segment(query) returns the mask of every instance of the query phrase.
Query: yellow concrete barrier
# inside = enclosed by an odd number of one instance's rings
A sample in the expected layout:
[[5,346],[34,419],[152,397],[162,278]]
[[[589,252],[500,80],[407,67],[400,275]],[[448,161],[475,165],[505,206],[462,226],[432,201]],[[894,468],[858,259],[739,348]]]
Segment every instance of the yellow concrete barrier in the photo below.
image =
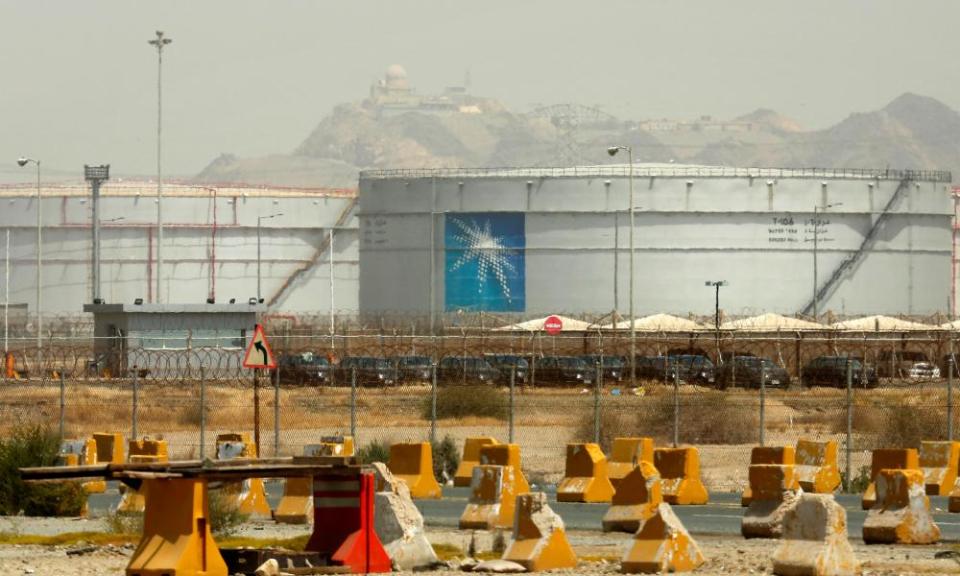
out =
[[[166,440],[153,440],[145,438],[141,440],[129,440],[128,445],[128,458],[131,463],[145,463],[168,462],[168,448]],[[119,513],[140,513],[145,511],[145,499],[142,490],[136,490],[120,484],[121,498],[115,510]]]
[[93,438],[96,444],[97,456],[97,462],[102,464],[105,463],[120,464],[125,461],[124,454],[124,439],[122,434],[118,433],[101,433],[93,433]]
[[480,451],[480,464],[485,465],[492,465],[511,466],[514,471],[514,493],[518,495],[530,492],[530,486],[522,471],[521,464],[521,454],[519,445],[515,444],[484,445]]
[[795,506],[786,513],[783,520],[783,533],[781,542],[773,556],[773,573],[782,576],[809,575],[838,576],[853,576],[859,573],[859,566],[847,536],[846,510],[836,503],[832,494],[803,494]]
[[471,486],[473,475],[473,468],[480,463],[480,449],[484,446],[500,443],[494,437],[470,437],[465,439],[464,447],[461,459],[454,477],[454,486]]
[[[263,482],[261,478],[252,478],[237,482],[224,482],[221,489],[224,494],[233,501],[242,514],[258,517],[270,517],[271,513],[264,489]],[[256,447],[248,433],[227,433],[218,435],[216,439],[216,455],[218,460],[227,460],[237,458],[246,458],[253,459],[257,458]]]
[[741,520],[741,533],[746,538],[779,538],[782,533],[782,523],[785,515],[796,503],[799,497],[799,488],[794,472],[794,464],[752,464],[749,469],[749,478],[752,494],[751,501]]
[[515,515],[516,495],[514,491],[516,483],[513,476],[515,472],[512,466],[487,465],[477,465],[473,469],[471,492],[467,505],[459,521],[459,528],[487,530],[495,528],[509,528],[513,526]]
[[831,440],[822,442],[800,439],[797,444],[795,459],[795,470],[801,488],[807,493],[832,493],[842,484],[837,463],[837,443]]
[[126,569],[126,576],[192,575],[201,576],[228,576],[227,567],[211,535],[206,485],[206,481],[193,479],[144,479],[143,489],[148,499],[164,502],[164,506],[151,506],[145,511],[143,535]]
[[646,437],[625,437],[614,439],[608,464],[608,473],[612,486],[617,489],[619,482],[637,467],[641,461],[653,462],[654,443],[652,438]]
[[908,449],[877,449],[872,452],[871,463],[871,473],[870,482],[863,495],[861,505],[863,510],[868,510],[873,507],[876,501],[876,479],[882,469],[902,469],[919,470],[919,461],[917,449],[910,448]]
[[635,533],[644,521],[656,514],[657,509],[663,501],[660,476],[651,461],[641,460],[627,476],[623,478],[613,496],[611,505],[603,517],[602,524],[603,532],[616,531]]
[[958,468],[960,461],[960,442],[954,442],[922,441],[919,453],[919,465],[924,474],[926,494],[930,495],[949,496],[953,490],[957,480]]
[[393,474],[406,482],[414,499],[440,499],[443,494],[434,474],[431,445],[427,442],[421,443],[400,443],[391,445],[388,467]]
[[[752,447],[750,465],[766,464],[795,465],[795,454],[794,447],[790,446],[764,447]],[[741,496],[741,506],[748,506],[752,498],[752,490],[750,485],[748,484]]]
[[576,567],[577,558],[566,537],[563,520],[548,506],[546,494],[538,492],[516,496],[516,515],[513,532],[513,540],[502,558],[522,565],[528,572]]
[[[307,477],[292,477],[286,479],[284,485],[284,493],[273,515],[275,521],[279,523],[294,524],[307,524],[312,521],[314,508],[312,479]],[[353,437],[349,436],[340,437],[323,437],[321,443],[304,446],[303,455],[307,457],[330,456],[353,456],[355,452]]]
[[654,452],[654,465],[660,474],[664,502],[675,505],[702,505],[708,502],[708,493],[700,478],[699,457],[699,450],[695,447],[686,447],[682,448],[657,448]]
[[598,444],[590,443],[585,444],[568,444],[566,451],[565,476],[557,487],[557,502],[582,502],[587,503],[610,502],[613,496],[614,490],[608,476],[606,458]]
[[863,525],[863,539],[865,543],[906,544],[930,544],[939,541],[940,532],[931,515],[929,500],[924,488],[924,476],[921,470],[882,469],[876,480],[877,502],[869,511]]
[[653,516],[644,521],[635,535],[632,545],[621,559],[621,573],[659,573],[692,571],[704,563],[704,558],[698,546],[667,503],[661,503]]
[[[58,456],[58,464],[64,466],[76,466],[97,464],[97,450],[95,441],[92,437],[85,439],[74,439],[64,440],[61,444]],[[86,494],[104,493],[106,489],[106,482],[101,479],[86,481],[81,484]],[[81,514],[86,516],[87,510],[86,504]]]

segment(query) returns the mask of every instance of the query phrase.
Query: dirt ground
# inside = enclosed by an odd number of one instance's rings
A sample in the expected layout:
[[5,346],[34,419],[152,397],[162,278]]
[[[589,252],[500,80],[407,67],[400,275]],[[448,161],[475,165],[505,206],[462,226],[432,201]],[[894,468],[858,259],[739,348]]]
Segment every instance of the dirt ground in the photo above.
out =
[[[134,548],[133,544],[98,546],[79,543],[67,546],[0,545],[0,575],[104,576],[121,576]],[[936,559],[936,553],[951,553],[956,547],[955,543],[929,546],[868,546],[854,539],[852,543],[864,575],[890,576],[899,575],[960,574],[960,555],[950,558]],[[704,575],[725,576],[772,573],[771,558],[778,544],[776,540],[745,540],[739,537],[695,536],[707,561],[696,573]],[[556,571],[561,574],[613,574],[619,571],[619,558],[630,545],[631,535],[580,531],[572,531],[568,537],[581,560],[576,569]],[[94,521],[39,519],[19,519],[14,522],[22,533],[50,533],[96,529],[99,523]],[[432,543],[452,546],[465,550],[469,545],[472,533],[450,529],[430,528],[427,535]],[[262,524],[248,524],[240,533],[263,538],[293,536],[304,532],[303,527]],[[453,559],[443,568],[416,574],[441,576],[465,573],[456,568],[459,560]],[[489,533],[479,533],[473,538],[478,552],[488,551],[492,540]],[[0,519],[0,530],[9,531],[13,524],[7,519]]]

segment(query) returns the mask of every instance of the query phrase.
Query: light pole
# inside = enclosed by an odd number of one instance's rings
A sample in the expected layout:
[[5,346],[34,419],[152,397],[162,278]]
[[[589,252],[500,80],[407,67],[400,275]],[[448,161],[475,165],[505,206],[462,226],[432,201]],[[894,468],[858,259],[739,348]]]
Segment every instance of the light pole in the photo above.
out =
[[819,218],[819,212],[833,207],[842,206],[841,202],[828,204],[821,207],[815,204],[814,207],[813,232],[813,313],[814,321],[817,321],[819,309],[818,270],[818,240]]
[[720,287],[728,285],[728,282],[724,280],[720,280],[716,281],[706,281],[705,284],[708,287],[715,287],[715,333],[718,364],[722,359],[720,353],[720,328],[719,305],[719,295]]
[[269,215],[257,217],[257,303],[260,303],[262,299],[261,292],[261,222],[265,219],[269,219],[284,215],[281,213],[275,213]]
[[329,279],[330,301],[330,342],[331,350],[335,350],[335,310],[334,287],[334,228],[332,225],[329,232]]
[[163,261],[162,254],[163,237],[162,216],[162,158],[161,151],[162,115],[162,55],[164,46],[171,43],[172,39],[164,37],[163,31],[155,31],[156,38],[147,42],[156,47],[158,58],[158,75],[157,92],[158,96],[157,135],[157,239],[156,290],[156,303],[162,302],[161,293],[161,282]]
[[90,166],[85,164],[84,169],[85,180],[91,183],[92,201],[92,264],[91,268],[92,274],[92,301],[95,305],[101,302],[100,249],[100,213],[99,209],[100,199],[100,188],[103,182],[109,179],[109,165]]
[[41,189],[40,185],[41,179],[41,164],[40,160],[22,157],[17,160],[18,166],[23,167],[32,162],[36,165],[37,171],[37,254],[36,287],[37,316],[36,329],[37,364],[38,374],[41,374],[42,352],[42,235],[42,212]]
[[619,151],[623,150],[627,152],[629,164],[628,178],[629,192],[629,249],[630,255],[629,268],[629,296],[630,338],[630,371],[631,383],[635,383],[636,371],[636,338],[634,308],[634,261],[635,257],[634,234],[634,222],[635,218],[633,186],[633,163],[632,148],[628,146],[612,146],[607,149],[609,156],[615,156]]

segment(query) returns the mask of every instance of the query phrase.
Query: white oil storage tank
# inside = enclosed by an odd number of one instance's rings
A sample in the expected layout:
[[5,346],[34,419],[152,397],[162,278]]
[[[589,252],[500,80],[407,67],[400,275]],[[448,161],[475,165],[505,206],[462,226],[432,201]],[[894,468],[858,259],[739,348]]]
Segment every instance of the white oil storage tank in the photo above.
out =
[[633,191],[634,308],[637,315],[656,312],[712,314],[715,294],[704,282],[726,280],[720,305],[728,314],[743,315],[764,312],[858,314],[929,314],[948,311],[951,295],[952,202],[950,173],[935,171],[823,169],[765,169],[638,164],[566,168],[496,169],[379,170],[360,173],[359,216],[360,308],[363,313],[437,314],[479,310],[526,315],[556,313],[601,314],[629,310],[631,187]]

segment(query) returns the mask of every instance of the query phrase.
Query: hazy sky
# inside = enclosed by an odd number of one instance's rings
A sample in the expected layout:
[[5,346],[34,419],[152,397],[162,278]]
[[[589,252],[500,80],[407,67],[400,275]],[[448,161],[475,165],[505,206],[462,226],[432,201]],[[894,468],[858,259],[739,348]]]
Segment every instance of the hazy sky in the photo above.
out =
[[94,1],[0,0],[0,182],[31,179],[14,161],[21,154],[40,158],[49,176],[81,175],[83,163],[111,163],[116,174],[155,174],[157,51],[146,43],[158,28],[174,40],[164,51],[164,173],[189,177],[223,151],[247,156],[291,151],[336,103],[362,98],[388,65],[399,62],[407,69],[412,85],[423,94],[461,83],[468,68],[474,94],[497,97],[521,111],[537,103],[575,102],[598,105],[624,118],[716,116],[731,117],[762,107],[773,108],[810,128],[826,127],[855,111],[875,110],[906,90],[932,96],[960,110],[960,70],[955,60],[960,3],[954,0],[803,0],[611,0],[603,2],[490,0],[467,2],[437,0],[325,1]]

